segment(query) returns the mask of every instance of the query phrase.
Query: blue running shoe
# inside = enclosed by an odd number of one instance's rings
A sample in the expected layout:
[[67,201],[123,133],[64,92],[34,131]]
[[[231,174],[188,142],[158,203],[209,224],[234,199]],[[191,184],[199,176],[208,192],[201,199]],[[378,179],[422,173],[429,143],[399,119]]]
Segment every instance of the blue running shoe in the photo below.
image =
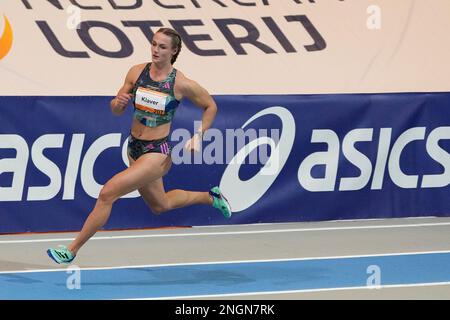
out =
[[209,192],[209,193],[213,198],[213,207],[218,209],[221,211],[225,218],[231,218],[232,214],[231,207],[229,203],[225,197],[224,197],[219,188],[218,186],[212,188]]
[[57,263],[60,264],[68,264],[74,260],[75,256],[68,250],[66,246],[60,245],[59,244],[59,249],[53,249],[51,248],[47,250],[47,253],[49,257]]

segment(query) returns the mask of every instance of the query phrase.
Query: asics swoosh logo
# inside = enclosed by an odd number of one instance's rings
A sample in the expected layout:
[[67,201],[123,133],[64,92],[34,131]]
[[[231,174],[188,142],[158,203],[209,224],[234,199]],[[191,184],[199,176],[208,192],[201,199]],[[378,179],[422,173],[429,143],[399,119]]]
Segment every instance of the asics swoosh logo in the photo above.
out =
[[[294,119],[290,111],[284,107],[276,106],[262,110],[249,119],[242,127],[243,129],[256,119],[266,115],[276,115],[282,120],[282,133],[277,145],[272,138],[266,137],[260,137],[251,141],[249,144],[240,149],[225,170],[220,183],[220,188],[223,193],[227,195],[228,203],[232,207],[234,212],[240,212],[250,207],[258,201],[267,191],[275,181],[284,166],[291,151],[294,141],[296,128]],[[239,170],[245,158],[257,147],[266,144],[271,145],[272,153],[269,159],[259,173],[254,176],[250,179],[244,181],[239,178]]]
[[4,58],[9,52],[12,46],[13,40],[13,33],[11,25],[7,17],[3,16],[4,20],[4,24],[3,33],[0,38],[0,60]]

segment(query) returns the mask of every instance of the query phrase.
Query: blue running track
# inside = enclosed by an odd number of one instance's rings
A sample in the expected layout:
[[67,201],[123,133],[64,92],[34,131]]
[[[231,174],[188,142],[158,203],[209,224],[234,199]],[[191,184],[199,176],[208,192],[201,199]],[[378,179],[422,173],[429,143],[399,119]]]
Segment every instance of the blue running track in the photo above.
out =
[[140,267],[94,270],[82,270],[79,275],[81,288],[69,290],[66,284],[68,280],[73,279],[74,274],[63,271],[23,272],[15,273],[0,273],[0,299],[122,299],[145,298],[166,298],[251,293],[256,293],[361,287],[366,286],[374,270],[378,270],[382,286],[430,283],[450,283],[450,252],[438,253],[403,254],[382,256],[312,259],[303,259],[284,261],[222,263]]

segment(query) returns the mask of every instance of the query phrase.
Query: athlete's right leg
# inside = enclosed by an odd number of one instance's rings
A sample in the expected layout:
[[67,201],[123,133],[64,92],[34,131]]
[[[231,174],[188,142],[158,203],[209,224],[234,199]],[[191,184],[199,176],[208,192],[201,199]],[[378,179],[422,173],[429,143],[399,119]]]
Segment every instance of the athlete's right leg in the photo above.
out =
[[67,247],[74,256],[85,243],[91,237],[106,223],[110,215],[113,203],[122,196],[142,187],[151,181],[161,178],[167,171],[170,164],[167,160],[168,156],[161,154],[154,153],[141,156],[132,166],[116,175],[105,184],[100,193],[95,206],[85,222],[81,231],[73,242]]

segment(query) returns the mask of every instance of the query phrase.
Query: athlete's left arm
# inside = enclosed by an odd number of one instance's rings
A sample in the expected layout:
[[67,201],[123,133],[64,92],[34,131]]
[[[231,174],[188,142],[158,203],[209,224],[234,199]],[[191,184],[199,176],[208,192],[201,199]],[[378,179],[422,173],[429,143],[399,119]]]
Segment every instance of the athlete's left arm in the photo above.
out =
[[217,106],[214,100],[211,96],[208,91],[196,82],[192,80],[185,78],[181,87],[181,91],[183,95],[183,97],[187,98],[199,107],[203,109],[202,121],[202,125],[197,132],[201,135],[211,127],[217,112]]
[[196,82],[187,78],[182,73],[181,76],[177,80],[176,86],[181,94],[183,98],[187,98],[199,107],[203,109],[202,121],[201,125],[197,130],[197,131],[191,139],[186,142],[185,149],[192,151],[200,151],[200,147],[203,136],[203,133],[211,127],[217,112],[217,106],[214,100],[205,88],[201,86]]

